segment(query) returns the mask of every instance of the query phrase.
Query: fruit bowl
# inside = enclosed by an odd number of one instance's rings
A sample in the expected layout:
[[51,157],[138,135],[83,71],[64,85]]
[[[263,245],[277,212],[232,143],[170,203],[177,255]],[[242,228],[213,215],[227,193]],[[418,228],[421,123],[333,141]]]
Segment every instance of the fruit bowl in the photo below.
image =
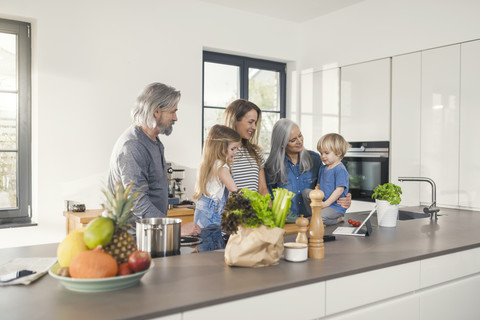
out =
[[133,286],[138,283],[143,276],[150,270],[153,268],[154,264],[152,260],[149,268],[146,270],[128,275],[111,277],[98,279],[81,279],[61,276],[57,275],[57,271],[60,267],[58,263],[51,267],[48,272],[52,277],[60,281],[61,284],[66,288],[72,291],[83,292],[103,292],[124,289]]

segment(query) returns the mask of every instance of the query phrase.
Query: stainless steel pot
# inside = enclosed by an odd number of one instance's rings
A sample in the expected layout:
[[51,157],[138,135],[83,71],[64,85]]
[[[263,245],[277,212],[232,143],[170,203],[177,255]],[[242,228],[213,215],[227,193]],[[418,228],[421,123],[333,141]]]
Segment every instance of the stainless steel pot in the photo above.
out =
[[149,252],[152,258],[176,255],[180,255],[181,237],[181,219],[167,218],[147,218],[136,221],[136,238],[138,250]]

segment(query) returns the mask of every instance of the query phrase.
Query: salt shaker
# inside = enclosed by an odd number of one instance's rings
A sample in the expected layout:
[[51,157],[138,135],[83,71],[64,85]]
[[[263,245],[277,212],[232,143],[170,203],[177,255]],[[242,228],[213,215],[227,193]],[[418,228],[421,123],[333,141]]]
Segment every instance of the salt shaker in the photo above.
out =
[[299,230],[296,240],[297,243],[301,243],[308,244],[307,232],[309,223],[308,219],[301,215],[300,217],[296,219],[296,225],[298,226]]

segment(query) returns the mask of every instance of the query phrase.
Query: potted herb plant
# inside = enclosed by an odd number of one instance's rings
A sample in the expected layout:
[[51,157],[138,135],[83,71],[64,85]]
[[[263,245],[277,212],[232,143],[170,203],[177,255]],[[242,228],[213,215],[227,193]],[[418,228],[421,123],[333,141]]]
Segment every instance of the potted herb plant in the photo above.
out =
[[379,226],[388,227],[395,227],[398,216],[398,206],[401,201],[401,196],[402,192],[401,187],[392,183],[384,183],[386,184],[379,185],[374,189],[374,193],[372,194],[372,198],[376,200],[377,214],[378,222]]

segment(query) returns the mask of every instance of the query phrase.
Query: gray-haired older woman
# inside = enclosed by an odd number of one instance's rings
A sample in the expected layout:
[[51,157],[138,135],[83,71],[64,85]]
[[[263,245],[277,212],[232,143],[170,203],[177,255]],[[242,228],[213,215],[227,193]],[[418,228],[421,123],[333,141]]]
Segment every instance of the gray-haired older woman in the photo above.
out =
[[[307,192],[314,188],[318,180],[318,173],[322,162],[318,153],[304,149],[303,140],[303,136],[298,125],[289,119],[281,119],[274,124],[271,141],[271,151],[265,165],[265,170],[268,189],[273,196],[272,190],[277,187],[288,189],[296,194],[292,201],[290,212],[287,217],[287,223],[292,223],[301,215],[307,217],[311,216],[311,210],[308,204],[306,205],[301,193],[305,190]],[[339,204],[346,208],[350,207],[350,203],[351,195],[347,198],[339,199]]]
[[[179,90],[161,83],[151,83],[144,88],[137,98],[136,103],[132,111],[133,124],[120,136],[115,145],[111,157],[108,181],[110,189],[120,181],[125,187],[132,181],[136,190],[140,191],[138,202],[133,209],[138,218],[166,217],[168,208],[168,185],[167,170],[164,152],[164,147],[158,136],[160,134],[169,135],[173,130],[173,124],[178,120],[176,114],[181,95]],[[201,230],[195,223],[182,225],[182,234],[198,234]]]

